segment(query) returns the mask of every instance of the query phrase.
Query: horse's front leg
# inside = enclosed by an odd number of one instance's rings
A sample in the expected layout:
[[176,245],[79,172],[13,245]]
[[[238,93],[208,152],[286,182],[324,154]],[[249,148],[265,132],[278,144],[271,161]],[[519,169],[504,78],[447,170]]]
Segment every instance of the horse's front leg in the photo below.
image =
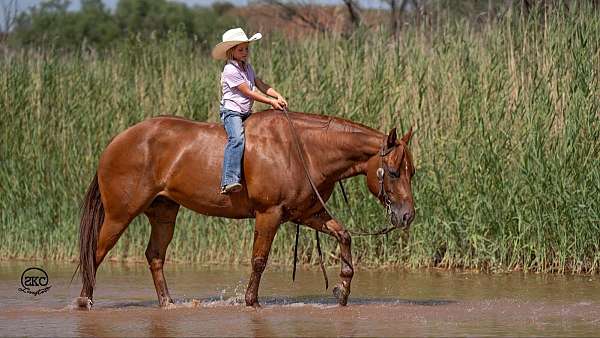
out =
[[245,297],[246,306],[260,307],[258,300],[258,292],[261,276],[266,266],[272,243],[281,221],[281,212],[279,208],[262,213],[257,213],[255,226],[252,259],[252,270],[248,286]]
[[339,222],[332,218],[328,213],[323,210],[302,221],[302,223],[312,228],[330,235],[336,238],[340,247],[341,257],[341,273],[340,271],[341,282],[334,287],[333,292],[338,301],[341,306],[346,306],[351,288],[351,282],[354,274],[351,251],[351,237],[347,230]]

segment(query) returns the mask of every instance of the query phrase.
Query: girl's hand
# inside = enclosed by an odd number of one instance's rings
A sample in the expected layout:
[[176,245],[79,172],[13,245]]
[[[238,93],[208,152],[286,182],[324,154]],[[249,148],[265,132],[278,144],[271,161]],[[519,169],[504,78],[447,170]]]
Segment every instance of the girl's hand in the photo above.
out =
[[270,103],[272,106],[274,108],[278,110],[283,110],[283,106],[280,104],[279,100],[275,99],[271,99],[270,102]]
[[277,97],[277,101],[282,107],[286,108],[288,107],[288,103],[287,102],[284,98],[283,96],[279,95]]

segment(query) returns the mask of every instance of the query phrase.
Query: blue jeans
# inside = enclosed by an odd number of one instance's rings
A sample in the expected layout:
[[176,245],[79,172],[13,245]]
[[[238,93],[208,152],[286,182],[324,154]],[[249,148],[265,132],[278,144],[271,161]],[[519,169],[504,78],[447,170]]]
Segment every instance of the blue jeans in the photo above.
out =
[[221,107],[220,112],[220,116],[225,128],[227,135],[227,144],[225,148],[224,155],[223,169],[221,181],[221,186],[237,183],[241,182],[242,172],[242,161],[245,141],[243,121],[245,121],[250,114],[244,114]]

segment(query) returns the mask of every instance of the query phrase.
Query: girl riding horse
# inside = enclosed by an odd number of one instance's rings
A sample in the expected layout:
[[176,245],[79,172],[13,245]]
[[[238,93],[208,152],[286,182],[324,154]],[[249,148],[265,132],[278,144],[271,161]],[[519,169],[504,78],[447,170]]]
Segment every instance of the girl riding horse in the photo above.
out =
[[[249,53],[249,43],[260,39],[262,35],[258,32],[249,39],[240,27],[226,31],[223,35],[222,41],[213,48],[212,55],[214,59],[226,61],[221,77],[222,98],[220,104],[220,117],[224,125],[227,135],[227,144],[225,148],[221,185],[221,194],[228,194],[242,190],[241,179],[241,167],[245,141],[244,136],[244,127],[243,122],[250,116],[254,100],[269,104],[276,109],[281,110],[287,107],[287,102],[276,90],[261,80],[254,72],[253,68],[247,61]],[[270,97],[265,96],[255,91],[255,87]]]

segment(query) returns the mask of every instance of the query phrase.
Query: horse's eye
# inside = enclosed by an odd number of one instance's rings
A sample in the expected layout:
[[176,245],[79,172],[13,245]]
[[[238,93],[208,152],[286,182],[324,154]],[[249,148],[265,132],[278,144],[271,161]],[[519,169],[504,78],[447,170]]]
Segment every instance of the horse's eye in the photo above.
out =
[[389,169],[389,173],[392,178],[399,178],[400,176],[400,175],[399,171],[397,171],[393,169]]

